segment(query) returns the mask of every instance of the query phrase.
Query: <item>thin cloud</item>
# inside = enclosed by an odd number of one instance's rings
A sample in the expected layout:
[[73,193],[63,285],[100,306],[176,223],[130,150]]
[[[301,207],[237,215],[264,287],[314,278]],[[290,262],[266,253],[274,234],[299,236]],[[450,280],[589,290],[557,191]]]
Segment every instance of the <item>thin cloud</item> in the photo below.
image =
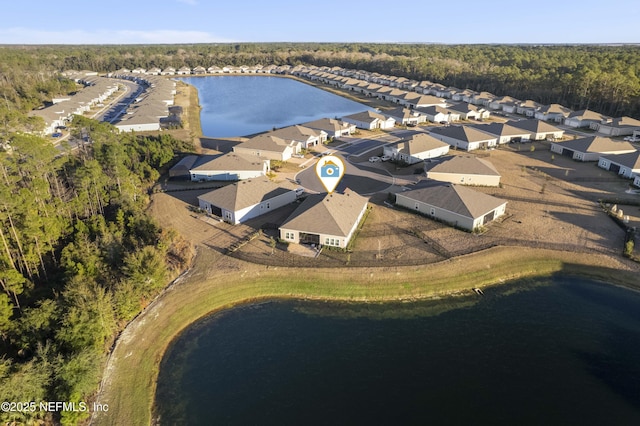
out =
[[117,30],[113,31],[101,30],[91,31],[79,30],[57,31],[48,31],[26,28],[11,28],[9,29],[0,29],[0,44],[159,44],[192,43],[219,43],[236,41],[223,38],[207,32],[201,31],[159,30]]
[[180,3],[186,4],[189,5],[194,6],[198,4],[198,1],[196,0],[176,0]]

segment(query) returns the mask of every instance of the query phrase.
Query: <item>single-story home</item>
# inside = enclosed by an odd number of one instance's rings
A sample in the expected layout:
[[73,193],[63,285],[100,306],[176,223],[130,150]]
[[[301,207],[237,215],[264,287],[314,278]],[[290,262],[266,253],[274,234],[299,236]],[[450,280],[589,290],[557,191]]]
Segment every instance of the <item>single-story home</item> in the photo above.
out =
[[624,117],[615,118],[597,123],[593,122],[590,124],[590,128],[600,133],[611,136],[617,136],[632,135],[634,131],[640,129],[640,120],[639,120],[624,116]]
[[169,178],[190,178],[190,171],[198,160],[200,158],[196,155],[188,155],[180,159],[169,171]]
[[384,146],[382,154],[390,156],[393,160],[403,161],[409,164],[413,164],[422,161],[426,159],[438,157],[445,155],[449,152],[449,144],[441,141],[425,133],[418,133],[405,140],[403,140]]
[[498,187],[500,184],[501,175],[492,163],[487,160],[473,156],[465,155],[459,155],[446,158],[438,162],[425,163],[426,178],[433,180],[457,184],[479,186],[487,186]]
[[394,119],[397,124],[415,126],[419,124],[427,121],[427,117],[422,113],[419,110],[402,107],[399,107],[394,109],[382,112],[382,114],[386,116]]
[[382,129],[392,129],[395,125],[395,120],[390,117],[386,117],[379,113],[371,111],[366,111],[342,117],[342,120],[348,123],[354,124],[358,128],[367,130]]
[[313,194],[308,196],[300,205],[284,222],[279,228],[280,238],[291,243],[302,243],[313,244],[317,246],[329,246],[345,248],[353,236],[367,209],[367,199],[350,190],[346,190],[343,194],[334,192],[329,194]]
[[311,147],[323,144],[327,139],[327,132],[299,125],[294,125],[268,132],[268,135],[279,137],[287,141],[299,142],[303,148],[307,149]]
[[430,133],[432,136],[457,148],[469,151],[482,148],[489,148],[497,145],[497,138],[493,135],[479,130],[470,126],[449,126],[445,127],[438,127],[430,129]]
[[504,144],[512,142],[519,142],[529,140],[531,135],[528,131],[514,127],[508,124],[495,122],[488,124],[479,124],[472,126],[477,129],[496,136],[498,144]]
[[568,117],[572,112],[572,110],[559,104],[552,104],[543,106],[537,110],[534,114],[534,118],[539,119],[545,121],[554,121],[560,123],[562,123],[566,117]]
[[468,120],[483,120],[489,118],[490,112],[484,108],[464,102],[456,105],[450,106],[446,109],[455,113],[459,114],[461,119]]
[[431,95],[424,95],[413,92],[414,93],[409,92],[404,96],[400,99],[399,103],[406,106],[410,108],[419,108],[423,107],[436,106],[445,107],[447,106],[446,101],[441,98],[436,97]]
[[279,161],[287,161],[295,154],[299,154],[301,150],[301,143],[296,141],[286,140],[279,137],[267,134],[261,134],[233,147],[233,151],[236,153],[256,156]]
[[416,109],[424,114],[427,120],[435,123],[446,122],[452,122],[460,120],[460,114],[445,108],[437,106],[433,106],[429,107]]
[[522,102],[515,98],[508,96],[503,96],[492,99],[488,106],[490,109],[497,110],[501,110],[508,113],[514,113],[516,109],[517,103]]
[[616,155],[607,155],[599,157],[598,166],[606,170],[614,172],[626,178],[632,179],[636,175],[640,174],[640,151],[634,151],[636,152]]
[[349,136],[356,132],[356,126],[337,119],[327,118],[322,118],[314,121],[303,123],[302,126],[326,132],[328,138],[339,138],[343,136]]
[[552,143],[550,149],[553,152],[580,161],[598,161],[601,156],[611,154],[615,155],[620,154],[635,152],[636,148],[629,142],[618,142],[606,137],[592,136],[561,142]]
[[604,121],[611,120],[611,118],[599,113],[586,109],[582,110],[573,112],[565,119],[564,124],[570,127],[577,128],[590,127],[592,123],[601,123],[604,119]]
[[131,115],[126,115],[122,117],[124,118],[113,125],[121,132],[134,132],[156,131],[160,130],[160,122],[158,116],[150,116],[138,114]]
[[522,115],[533,118],[536,111],[540,109],[543,105],[536,102],[532,100],[526,100],[517,104],[516,109],[516,113]]
[[267,178],[246,180],[225,186],[197,197],[199,202],[199,207],[211,214],[221,217],[224,221],[234,224],[238,224],[266,213],[288,204],[295,202],[297,198],[295,189],[286,185],[273,182]]
[[483,193],[464,186],[446,183],[435,183],[422,188],[396,194],[396,205],[401,206],[433,219],[438,220],[468,231],[472,231],[505,214],[507,201]]
[[218,156],[202,156],[193,166],[189,172],[192,181],[232,181],[256,178],[264,176],[270,171],[270,163],[268,159],[251,155],[247,155],[236,153],[229,153]]
[[527,131],[530,135],[530,140],[543,140],[548,139],[555,140],[562,139],[565,131],[546,122],[536,119],[526,119],[524,120],[506,122],[511,126]]

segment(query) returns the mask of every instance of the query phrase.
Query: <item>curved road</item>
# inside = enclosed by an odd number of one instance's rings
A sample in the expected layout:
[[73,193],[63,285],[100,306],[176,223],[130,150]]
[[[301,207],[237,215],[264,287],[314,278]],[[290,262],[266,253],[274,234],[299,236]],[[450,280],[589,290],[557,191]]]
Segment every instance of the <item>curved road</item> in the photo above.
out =
[[[346,170],[342,179],[337,186],[336,191],[341,192],[348,188],[362,195],[367,195],[383,191],[394,184],[394,178],[385,170],[367,166],[368,163],[351,163],[341,154],[336,152],[332,154],[341,158],[345,164]],[[296,179],[300,185],[310,192],[322,193],[326,191],[317,176],[315,170],[315,162],[296,175]]]

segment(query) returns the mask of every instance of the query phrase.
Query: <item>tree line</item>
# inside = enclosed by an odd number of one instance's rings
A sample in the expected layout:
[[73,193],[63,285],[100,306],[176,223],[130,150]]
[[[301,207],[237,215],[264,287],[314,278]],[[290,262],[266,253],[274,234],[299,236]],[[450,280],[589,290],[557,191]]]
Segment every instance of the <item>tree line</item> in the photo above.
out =
[[[192,254],[190,245],[173,232],[162,229],[146,212],[149,188],[159,177],[159,170],[173,159],[175,152],[189,150],[190,146],[169,136],[143,137],[131,134],[121,135],[113,126],[76,116],[70,130],[78,137],[88,135],[93,142],[74,153],[61,153],[47,141],[33,135],[13,133],[0,154],[0,267],[0,401],[51,401],[88,402],[95,394],[101,377],[106,355],[118,332],[180,271],[189,263]],[[65,424],[76,424],[89,416],[88,412],[63,412],[60,417],[37,410],[33,412],[0,412],[0,423],[61,422]]]
[[[612,116],[628,115],[640,118],[640,46],[628,45],[609,46],[601,45],[449,45],[425,44],[322,43],[244,43],[234,44],[87,46],[21,46],[0,48],[1,67],[5,82],[0,77],[0,95],[11,101],[26,94],[25,107],[57,90],[68,90],[64,83],[53,79],[49,73],[69,69],[89,69],[102,72],[114,71],[123,68],[182,67],[240,65],[298,65],[337,66],[430,81],[450,86],[533,100],[544,104],[559,103],[575,110],[587,108]],[[30,77],[20,81],[24,69]]]

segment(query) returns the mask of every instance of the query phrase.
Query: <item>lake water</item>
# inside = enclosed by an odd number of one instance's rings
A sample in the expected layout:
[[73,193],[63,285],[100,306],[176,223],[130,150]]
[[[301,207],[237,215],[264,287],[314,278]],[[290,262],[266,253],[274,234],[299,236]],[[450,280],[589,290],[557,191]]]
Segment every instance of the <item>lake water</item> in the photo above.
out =
[[173,343],[161,364],[156,399],[160,424],[219,425],[566,425],[640,425],[640,294],[577,278],[556,278],[518,283],[486,290],[487,295],[416,303],[374,305],[279,301],[241,307],[213,315],[193,325]]
[[179,79],[197,88],[201,110],[201,123],[203,134],[210,137],[230,137],[254,134],[271,130],[275,127],[279,128],[323,118],[334,118],[374,109],[361,104],[289,78],[258,76],[213,76],[211,77],[192,77]]

